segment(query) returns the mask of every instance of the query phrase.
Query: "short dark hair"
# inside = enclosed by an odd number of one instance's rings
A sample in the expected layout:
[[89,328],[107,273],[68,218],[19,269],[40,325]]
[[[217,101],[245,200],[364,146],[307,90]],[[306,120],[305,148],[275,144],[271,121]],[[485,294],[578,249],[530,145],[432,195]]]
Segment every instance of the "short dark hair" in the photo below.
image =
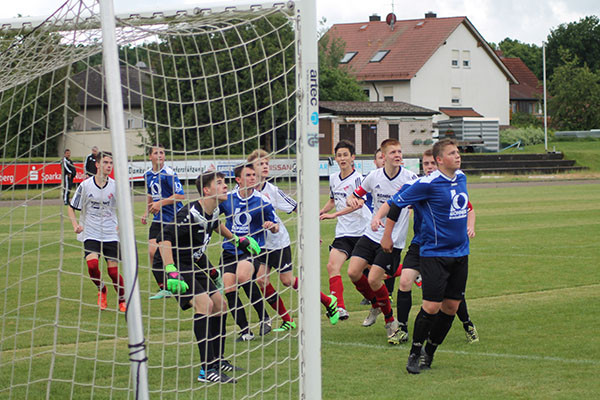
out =
[[195,184],[199,194],[203,197],[203,188],[210,186],[213,181],[217,179],[224,179],[225,175],[221,172],[215,171],[210,171],[203,173],[196,178]]
[[434,158],[437,162],[437,157],[441,156],[445,147],[452,145],[457,146],[457,142],[455,140],[451,139],[443,139],[435,143],[432,149],[432,153],[434,157]]
[[428,149],[423,152],[423,157],[427,156],[432,157],[433,155],[433,151],[432,149]]
[[238,166],[234,168],[234,174],[235,178],[237,178],[241,177],[242,172],[244,168],[249,168],[253,170],[254,170],[254,167],[252,163],[243,163],[245,164],[238,165]]
[[347,140],[340,140],[337,144],[334,149],[334,154],[336,154],[339,149],[343,148],[347,148],[349,151],[351,155],[355,155],[355,147],[353,143]]
[[99,163],[104,157],[108,157],[113,158],[113,156],[111,152],[105,151],[99,151],[99,152],[96,158],[96,162]]
[[70,152],[70,149],[68,148],[67,147],[64,151],[64,153],[69,152]]
[[165,149],[164,146],[157,144],[155,145],[149,146],[148,151],[148,155],[149,157],[152,153],[155,147],[156,148],[162,148],[163,150]]
[[377,159],[377,154],[381,152],[382,152],[382,150],[380,146],[379,149],[378,147],[374,154],[374,159]]

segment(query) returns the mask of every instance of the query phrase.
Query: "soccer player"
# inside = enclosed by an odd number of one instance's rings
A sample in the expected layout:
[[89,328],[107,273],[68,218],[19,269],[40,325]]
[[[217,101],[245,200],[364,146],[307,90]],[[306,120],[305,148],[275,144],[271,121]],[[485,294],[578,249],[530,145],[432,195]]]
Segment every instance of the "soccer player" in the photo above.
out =
[[90,177],[95,175],[97,171],[96,164],[96,159],[98,154],[98,150],[99,150],[97,146],[93,146],[91,149],[91,153],[86,157],[84,164],[85,174],[86,172],[87,177]]
[[[98,304],[101,310],[107,309],[107,290],[101,278],[101,273],[99,269],[99,257],[103,256],[107,263],[108,274],[113,282],[114,288],[118,295],[119,311],[126,312],[126,306],[123,279],[118,271],[119,249],[119,238],[117,230],[118,225],[116,210],[116,188],[114,180],[109,176],[113,168],[112,154],[108,152],[99,152],[97,160],[97,171],[96,175],[85,180],[78,187],[68,209],[68,214],[77,237],[84,244],[85,256],[89,274],[93,283],[98,287]],[[81,211],[81,218],[78,224],[74,210]]]
[[[372,301],[372,307],[369,314],[363,322],[363,326],[372,326],[376,321],[377,317],[380,313],[384,313],[388,344],[399,344],[402,339],[398,321],[394,319],[388,290],[383,281],[386,275],[393,277],[400,263],[401,252],[404,247],[408,226],[408,210],[404,210],[401,221],[396,226],[393,233],[393,249],[391,253],[384,252],[380,245],[384,229],[377,222],[372,229],[367,229],[354,248],[348,270],[348,275],[359,292]],[[373,196],[373,204],[375,213],[386,202],[407,182],[416,178],[415,174],[402,167],[403,158],[400,142],[395,139],[387,139],[382,142],[381,147],[384,157],[384,167],[374,171],[365,178],[360,187],[355,190],[353,196],[348,199],[348,205],[353,206],[364,203],[363,196],[370,191]],[[368,264],[372,265],[367,278],[363,273]]]
[[[327,267],[329,278],[329,287],[331,294],[337,298],[338,311],[340,320],[345,320],[349,318],[349,314],[346,309],[343,296],[344,290],[341,275],[341,269],[346,260],[350,258],[355,245],[362,235],[369,220],[369,210],[361,205],[353,207],[347,205],[347,200],[360,185],[362,181],[362,175],[354,169],[355,151],[354,145],[348,141],[342,140],[334,147],[335,159],[340,169],[339,173],[333,174],[329,176],[330,198],[320,211],[320,220],[333,219],[337,218],[335,238],[331,245]],[[335,206],[336,212],[329,213]]]
[[[422,307],[415,320],[412,344],[406,368],[409,373],[418,374],[421,370],[430,368],[436,348],[442,343],[450,328],[459,305],[464,296],[468,273],[469,239],[467,229],[467,218],[469,201],[465,175],[460,170],[461,160],[456,142],[444,138],[433,146],[433,155],[439,170],[419,179],[403,191],[394,195],[389,204],[402,208],[411,205],[415,207],[423,207],[422,214],[420,258],[420,269],[422,277],[423,301]],[[390,238],[386,235],[394,228],[392,222],[386,222],[386,234],[382,240],[382,247],[390,249]]]
[[198,378],[200,382],[212,382],[235,383],[235,379],[225,374],[225,372],[242,370],[223,358],[225,342],[227,305],[216,285],[210,277],[210,271],[214,269],[206,254],[206,248],[210,241],[212,232],[216,231],[224,237],[237,243],[242,247],[249,244],[248,238],[236,238],[219,220],[218,204],[227,199],[227,187],[223,173],[211,171],[200,175],[196,180],[196,186],[201,197],[177,211],[175,224],[166,225],[163,234],[158,237],[159,250],[154,259],[157,268],[163,268],[166,273],[166,286],[176,296],[182,311],[193,307],[194,313],[193,330],[197,341],[202,365]]
[[[296,325],[274,287],[269,281],[270,272],[272,268],[277,269],[282,284],[287,287],[291,286],[294,290],[298,290],[298,278],[293,275],[292,257],[289,234],[280,218],[276,215],[276,221],[280,230],[276,233],[266,231],[265,252],[265,257],[259,260],[259,269],[257,275],[257,282],[264,295],[267,302],[281,317],[283,321],[281,327],[273,330],[279,332],[295,329]],[[297,202],[281,190],[269,180],[269,156],[267,152],[261,149],[257,149],[250,154],[247,161],[252,164],[257,175],[258,185],[256,189],[270,201],[275,209],[283,211],[289,214],[297,209]],[[327,296],[321,291],[320,299],[332,324],[336,324],[339,318],[339,313],[337,307],[337,299],[332,295]]]
[[[279,228],[274,209],[269,201],[255,189],[257,184],[256,173],[252,164],[248,163],[239,166],[234,169],[234,173],[238,188],[229,193],[226,201],[219,205],[220,211],[226,218],[226,227],[233,233],[240,236],[246,236],[254,238],[257,244],[256,248],[250,247],[251,255],[258,255],[265,244],[265,231],[278,232]],[[261,321],[260,326],[260,334],[265,335],[271,331],[271,325],[269,317],[264,308],[262,295],[255,281],[251,279],[255,272],[254,259],[235,247],[235,243],[224,242],[221,262],[226,296],[230,311],[241,330],[240,335],[237,341],[249,341],[254,339],[254,334],[250,331],[249,326],[243,306],[237,292],[238,286],[242,287],[248,296]]]
[[[152,168],[145,172],[144,177],[147,190],[147,207],[141,219],[142,224],[147,224],[148,213],[153,214],[153,220],[149,230],[149,242],[148,249],[151,262],[157,249],[157,243],[167,226],[173,223],[177,212],[183,205],[180,200],[185,199],[183,188],[177,175],[171,168],[165,165],[165,151],[162,146],[158,145],[149,148],[148,152],[149,158],[152,164]],[[160,290],[158,294],[151,298],[169,297],[170,293],[164,289],[164,277],[162,271],[156,271],[153,269],[152,271]]]
[[73,163],[70,158],[71,154],[70,149],[65,149],[63,158],[61,162],[63,175],[63,200],[65,205],[70,205],[69,201],[71,188],[73,187],[73,181],[76,175],[76,169]]
[[[413,225],[414,233],[413,239],[405,256],[403,263],[402,272],[400,278],[400,286],[397,293],[397,317],[400,323],[400,329],[404,331],[408,336],[408,329],[407,325],[409,313],[412,305],[412,285],[418,278],[420,274],[420,247],[421,239],[420,235],[422,219],[422,211],[421,207],[413,207],[413,214],[414,221]],[[463,298],[457,314],[463,325],[467,339],[471,344],[479,340],[477,331],[474,325],[471,321],[467,309],[466,302]],[[432,150],[428,149],[423,153],[422,160],[423,170],[426,177],[437,170],[437,165],[433,156]],[[475,236],[475,212],[469,204],[469,211],[467,221],[467,228],[469,239]],[[393,206],[394,213],[389,213],[390,223],[394,223],[397,218],[398,208]],[[386,213],[385,208],[390,206],[386,204],[379,210],[383,213]],[[408,182],[401,190],[405,189],[414,182]]]

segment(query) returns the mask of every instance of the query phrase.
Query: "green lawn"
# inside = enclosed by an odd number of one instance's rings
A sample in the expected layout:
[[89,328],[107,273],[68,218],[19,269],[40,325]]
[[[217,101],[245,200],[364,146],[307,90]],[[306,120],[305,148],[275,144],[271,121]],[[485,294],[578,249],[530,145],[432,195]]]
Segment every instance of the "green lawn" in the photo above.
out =
[[[479,188],[469,190],[477,215],[477,236],[472,240],[467,298],[471,316],[480,333],[481,343],[467,345],[461,325],[456,323],[435,358],[432,370],[413,377],[404,371],[409,345],[387,346],[382,320],[368,329],[360,326],[369,309],[359,305],[360,296],[345,276],[345,302],[352,317],[333,326],[322,317],[323,399],[394,399],[405,397],[418,399],[595,398],[600,391],[600,336],[597,332],[600,309],[600,246],[596,245],[600,229],[600,185],[586,185]],[[94,287],[88,277],[81,250],[67,221],[61,229],[62,206],[28,207],[0,207],[0,380],[0,399],[51,398],[130,398],[127,326],[122,314],[117,314],[114,290],[109,284],[109,311],[98,312]],[[272,334],[244,345],[234,342],[235,330],[230,317],[227,354],[251,373],[242,375],[237,385],[206,385],[195,382],[200,362],[191,328],[192,313],[180,311],[174,300],[150,301],[147,296],[156,289],[148,269],[145,240],[148,228],[136,223],[140,264],[139,281],[149,364],[151,398],[243,398],[270,399],[297,398],[298,355],[296,330],[292,335]],[[336,222],[326,221],[321,224],[321,289],[328,291],[326,261]],[[296,317],[298,304],[295,294],[288,290],[281,295]],[[414,287],[411,328],[421,295]],[[209,255],[215,263],[218,259],[218,246],[213,246]],[[141,202],[135,204],[136,222],[144,207]],[[254,323],[257,317],[253,310],[246,312]],[[288,228],[295,236],[295,225],[289,220]]]

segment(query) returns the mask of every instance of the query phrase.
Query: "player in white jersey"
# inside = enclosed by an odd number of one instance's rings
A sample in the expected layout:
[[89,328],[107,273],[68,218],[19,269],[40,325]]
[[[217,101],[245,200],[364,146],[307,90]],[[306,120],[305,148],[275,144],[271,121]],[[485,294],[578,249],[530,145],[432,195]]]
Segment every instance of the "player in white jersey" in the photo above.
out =
[[[276,220],[280,230],[276,233],[266,231],[265,249],[266,257],[258,260],[259,267],[257,275],[257,282],[267,302],[281,317],[283,322],[280,328],[274,329],[274,331],[285,331],[295,329],[296,325],[275,289],[269,280],[271,268],[278,270],[281,282],[285,286],[298,290],[298,278],[293,275],[292,255],[289,234],[280,218],[276,214]],[[257,149],[250,154],[247,161],[253,164],[258,180],[257,190],[270,201],[274,208],[289,214],[297,210],[297,202],[268,180],[269,174],[269,156],[267,152],[261,149]],[[332,295],[328,296],[321,292],[320,297],[331,323],[336,324],[339,318],[339,313],[337,309],[337,299]]]
[[[93,282],[98,288],[98,304],[102,310],[107,309],[107,290],[101,278],[99,267],[99,258],[101,254],[107,262],[108,273],[112,280],[114,288],[118,295],[119,311],[126,312],[126,306],[123,279],[118,271],[119,249],[118,223],[116,212],[116,188],[114,180],[109,176],[113,168],[112,154],[105,152],[99,152],[96,163],[97,169],[96,175],[85,180],[78,187],[68,209],[68,213],[74,230],[78,235],[78,240],[84,242],[85,257],[88,267],[89,274]],[[80,220],[78,224],[74,210],[81,211]]]
[[[404,247],[407,233],[409,212],[404,210],[393,233],[394,243],[394,250],[391,254],[384,252],[380,245],[384,229],[378,222],[372,229],[367,229],[357,244],[352,254],[348,271],[349,276],[358,291],[365,297],[372,300],[372,308],[362,326],[370,326],[374,324],[379,313],[384,313],[388,344],[399,344],[402,339],[398,321],[394,319],[388,289],[382,282],[386,276],[394,277],[400,262],[401,251]],[[416,174],[402,167],[402,153],[400,143],[395,139],[387,139],[382,142],[381,147],[385,160],[383,168],[373,171],[365,178],[360,187],[355,190],[354,195],[348,198],[348,205],[354,207],[364,203],[364,195],[369,192],[373,195],[373,211],[376,213],[382,205],[386,202],[406,183],[416,178]],[[371,264],[368,278],[364,276],[363,271]]]
[[[330,198],[320,211],[320,220],[333,219],[337,218],[335,238],[331,245],[327,267],[329,278],[329,285],[330,291],[337,299],[339,315],[339,319],[344,320],[349,318],[349,314],[346,309],[343,296],[343,285],[341,275],[341,269],[346,260],[350,258],[355,245],[362,235],[371,215],[366,206],[360,205],[353,207],[347,205],[347,199],[362,182],[362,175],[354,169],[355,149],[352,143],[342,140],[335,147],[335,159],[340,169],[339,173],[333,174],[329,176]],[[336,212],[329,213],[335,206]]]

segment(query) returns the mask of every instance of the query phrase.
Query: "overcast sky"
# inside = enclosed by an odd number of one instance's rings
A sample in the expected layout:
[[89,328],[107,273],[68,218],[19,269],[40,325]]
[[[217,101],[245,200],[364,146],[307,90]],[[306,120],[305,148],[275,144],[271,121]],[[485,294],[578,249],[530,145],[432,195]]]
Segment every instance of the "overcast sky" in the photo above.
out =
[[[384,19],[387,14],[392,11],[392,1],[394,2],[394,11],[398,19],[413,19],[422,18],[427,11],[433,11],[440,17],[467,16],[487,41],[497,43],[507,37],[527,43],[541,44],[552,29],[563,23],[574,22],[586,16],[600,14],[600,0],[424,0],[416,1],[383,0],[317,0],[317,11],[319,20],[324,16],[327,20],[327,24],[358,22],[367,21],[370,14],[377,13]],[[64,0],[3,0],[0,9],[0,19],[13,18],[19,14],[27,16],[46,16],[63,4]],[[215,4],[215,1],[197,0],[115,0],[116,12],[132,11],[167,10]],[[260,1],[244,0],[228,0],[227,4],[261,3]]]

